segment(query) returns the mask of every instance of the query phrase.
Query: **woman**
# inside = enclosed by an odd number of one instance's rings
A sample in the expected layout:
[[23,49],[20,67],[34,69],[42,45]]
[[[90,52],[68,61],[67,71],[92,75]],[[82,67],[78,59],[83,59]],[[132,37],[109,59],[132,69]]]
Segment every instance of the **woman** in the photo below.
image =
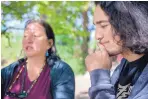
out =
[[26,58],[21,59],[16,62],[13,63],[6,67],[1,70],[2,82],[2,98],[5,99],[62,99],[74,99],[75,86],[74,75],[73,71],[72,70],[69,65],[62,61],[60,59],[56,54],[54,34],[51,27],[47,23],[42,20],[31,20],[29,21],[28,21],[25,27],[24,35],[22,43],[23,47],[23,51],[25,52]]

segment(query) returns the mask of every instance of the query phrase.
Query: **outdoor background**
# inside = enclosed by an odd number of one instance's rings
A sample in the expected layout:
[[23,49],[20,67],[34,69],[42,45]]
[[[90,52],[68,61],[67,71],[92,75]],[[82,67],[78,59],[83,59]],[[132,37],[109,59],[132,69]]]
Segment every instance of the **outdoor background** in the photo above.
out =
[[89,75],[86,71],[85,67],[84,60],[88,53],[94,50],[95,48],[95,44],[94,33],[95,28],[93,24],[93,13],[95,6],[93,2],[86,1],[31,1],[2,1],[1,4],[1,58],[1,62],[2,68],[17,60],[22,57],[23,57],[23,54],[21,54],[22,44],[21,46],[24,27],[26,21],[30,19],[43,19],[47,21],[51,26],[52,27],[55,34],[56,40],[57,53],[61,58],[63,60],[70,65],[73,70],[75,74],[76,80],[76,99],[89,99],[88,96],[87,92],[90,85],[89,76]]

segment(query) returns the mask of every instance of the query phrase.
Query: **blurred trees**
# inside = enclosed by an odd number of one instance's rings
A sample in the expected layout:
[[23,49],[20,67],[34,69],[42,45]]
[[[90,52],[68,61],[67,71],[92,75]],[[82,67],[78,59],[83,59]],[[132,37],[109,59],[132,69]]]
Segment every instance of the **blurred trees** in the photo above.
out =
[[[92,2],[84,1],[83,2],[77,1],[3,1],[1,5],[2,6],[1,13],[2,18],[1,23],[2,28],[1,29],[2,36],[7,37],[9,46],[11,46],[11,31],[16,30],[23,30],[23,28],[21,27],[17,27],[14,25],[10,25],[13,19],[21,22],[19,23],[23,23],[29,19],[43,19],[47,21],[52,27],[55,33],[56,37],[56,43],[57,49],[59,56],[71,66],[75,72],[76,73],[84,73],[85,69],[84,60],[87,54],[88,49],[88,45],[90,33],[89,33],[91,29],[91,23],[88,16],[92,16]],[[2,57],[6,56],[2,54]]]

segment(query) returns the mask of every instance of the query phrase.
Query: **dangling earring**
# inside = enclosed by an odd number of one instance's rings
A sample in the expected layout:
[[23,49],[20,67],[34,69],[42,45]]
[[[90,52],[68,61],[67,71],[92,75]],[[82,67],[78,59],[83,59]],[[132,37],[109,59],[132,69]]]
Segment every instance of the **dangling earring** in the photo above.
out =
[[46,55],[47,58],[49,55],[48,51],[47,49],[45,56]]

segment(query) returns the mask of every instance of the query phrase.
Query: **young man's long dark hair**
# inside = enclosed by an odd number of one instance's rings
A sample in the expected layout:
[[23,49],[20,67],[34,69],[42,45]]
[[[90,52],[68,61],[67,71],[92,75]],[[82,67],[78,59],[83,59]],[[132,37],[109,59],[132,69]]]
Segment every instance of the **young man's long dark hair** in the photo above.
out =
[[122,39],[124,45],[123,46],[130,49],[132,51],[137,54],[143,54],[148,53],[148,2],[144,1],[146,2],[130,1],[122,1],[118,2],[112,1],[100,1],[102,2],[96,1],[95,3],[96,5],[100,5],[101,7],[109,17],[109,20],[115,31],[115,34],[119,35],[121,37],[121,41]]

